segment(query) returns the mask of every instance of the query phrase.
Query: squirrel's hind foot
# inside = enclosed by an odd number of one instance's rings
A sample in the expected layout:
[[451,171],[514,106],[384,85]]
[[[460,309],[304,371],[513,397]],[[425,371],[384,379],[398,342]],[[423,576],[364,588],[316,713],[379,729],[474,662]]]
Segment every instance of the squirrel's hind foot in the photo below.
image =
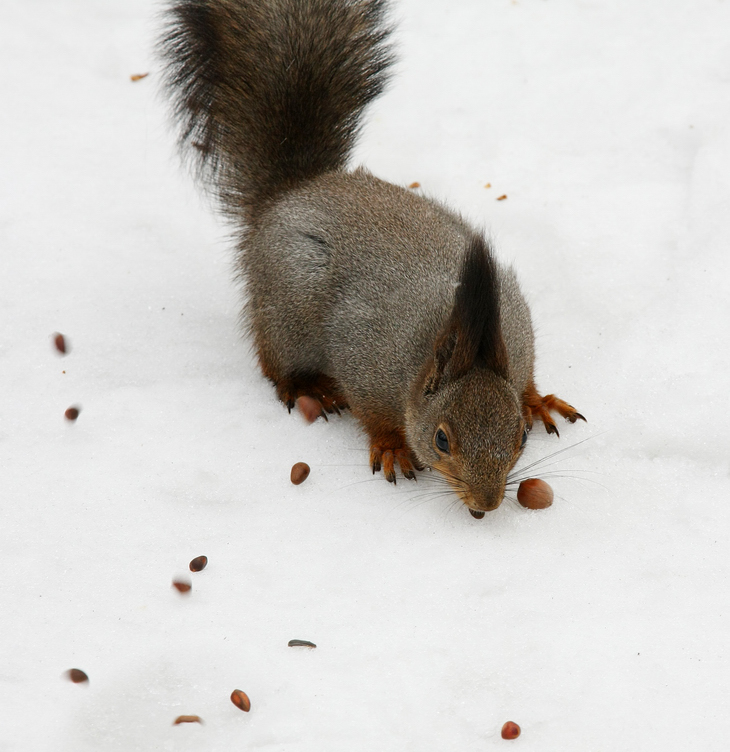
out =
[[285,404],[290,412],[295,406],[299,398],[307,398],[299,404],[305,417],[310,423],[320,416],[327,420],[327,414],[339,414],[348,407],[347,401],[342,394],[336,381],[332,378],[320,373],[313,374],[299,374],[275,380],[276,389],[278,398]]
[[551,411],[555,411],[571,423],[575,423],[579,419],[586,421],[585,417],[569,404],[552,394],[541,396],[537,391],[534,383],[530,382],[523,396],[523,406],[526,422],[531,429],[535,417],[544,423],[547,433],[559,435],[557,427],[550,414]]

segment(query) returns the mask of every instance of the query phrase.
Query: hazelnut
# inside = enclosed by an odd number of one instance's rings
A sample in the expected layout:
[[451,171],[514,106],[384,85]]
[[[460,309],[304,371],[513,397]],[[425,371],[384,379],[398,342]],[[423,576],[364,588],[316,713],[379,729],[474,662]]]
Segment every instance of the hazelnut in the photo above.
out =
[[523,506],[530,509],[545,509],[551,505],[553,501],[553,491],[549,484],[540,479],[530,479],[522,482],[519,487],[517,494],[518,501]]

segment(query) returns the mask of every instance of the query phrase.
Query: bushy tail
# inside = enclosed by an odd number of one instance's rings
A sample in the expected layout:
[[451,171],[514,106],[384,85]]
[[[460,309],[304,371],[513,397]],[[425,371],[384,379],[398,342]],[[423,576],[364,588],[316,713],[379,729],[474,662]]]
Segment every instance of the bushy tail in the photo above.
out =
[[166,88],[172,100],[182,149],[193,157],[201,175],[219,194],[226,212],[250,221],[276,194],[310,178],[344,167],[358,133],[360,117],[367,104],[383,90],[392,56],[386,41],[390,31],[384,20],[386,0],[175,0],[167,11],[167,25],[159,46],[166,65]]

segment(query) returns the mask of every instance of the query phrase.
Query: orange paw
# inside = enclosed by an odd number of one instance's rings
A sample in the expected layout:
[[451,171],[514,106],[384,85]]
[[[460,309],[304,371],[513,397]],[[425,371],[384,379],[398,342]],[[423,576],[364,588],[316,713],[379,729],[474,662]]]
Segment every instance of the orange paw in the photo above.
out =
[[544,424],[548,434],[554,433],[559,436],[557,427],[550,414],[551,411],[555,411],[571,423],[579,419],[586,421],[585,417],[576,411],[576,409],[564,401],[551,394],[543,397],[536,390],[532,382],[526,390],[523,399],[523,408],[526,422],[531,428],[534,418],[540,419]]
[[376,438],[371,438],[370,455],[370,462],[373,474],[382,469],[385,477],[389,482],[396,483],[396,474],[395,467],[397,463],[404,477],[411,480],[416,480],[415,470],[416,466],[412,454],[401,432],[396,431],[388,435],[381,435]]

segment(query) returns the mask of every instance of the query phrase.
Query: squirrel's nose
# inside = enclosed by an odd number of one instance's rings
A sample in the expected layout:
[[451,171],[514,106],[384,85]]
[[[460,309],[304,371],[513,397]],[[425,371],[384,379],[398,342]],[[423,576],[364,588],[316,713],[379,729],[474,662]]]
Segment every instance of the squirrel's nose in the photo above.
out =
[[495,510],[499,507],[504,497],[505,488],[505,484],[501,484],[498,489],[490,488],[485,490],[473,491],[465,501],[470,508],[476,511],[486,512]]

